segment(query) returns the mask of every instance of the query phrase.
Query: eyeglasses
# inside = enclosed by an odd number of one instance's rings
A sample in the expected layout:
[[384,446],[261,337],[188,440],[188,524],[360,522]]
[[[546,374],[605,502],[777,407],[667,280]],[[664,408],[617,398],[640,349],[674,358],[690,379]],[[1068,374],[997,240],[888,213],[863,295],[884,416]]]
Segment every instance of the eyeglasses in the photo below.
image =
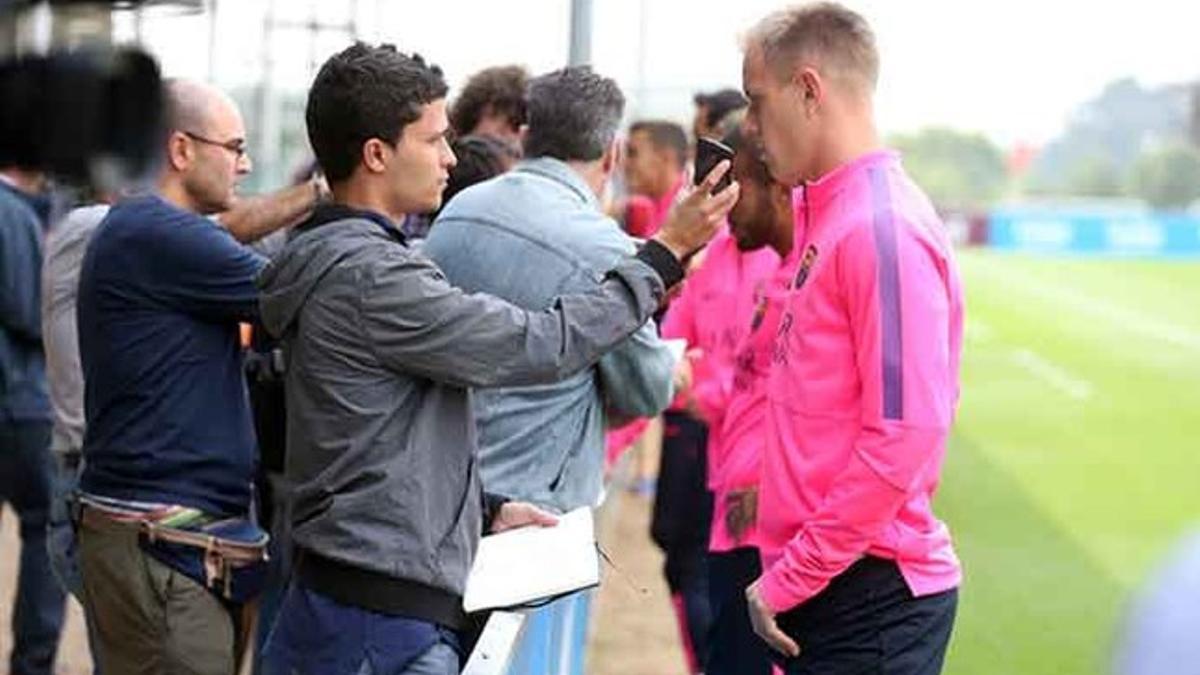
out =
[[246,154],[247,150],[244,139],[234,139],[227,141],[219,141],[188,131],[182,131],[183,134],[192,139],[199,142],[219,147],[233,153],[238,160],[242,159]]

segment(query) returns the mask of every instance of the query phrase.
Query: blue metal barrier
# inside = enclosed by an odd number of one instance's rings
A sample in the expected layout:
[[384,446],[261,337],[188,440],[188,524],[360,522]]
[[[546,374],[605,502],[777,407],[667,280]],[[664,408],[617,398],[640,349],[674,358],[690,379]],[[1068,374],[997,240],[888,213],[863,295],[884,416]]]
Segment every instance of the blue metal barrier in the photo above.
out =
[[505,675],[583,675],[586,650],[587,635],[594,591],[588,590],[567,596],[529,613],[522,632],[514,648],[514,657]]

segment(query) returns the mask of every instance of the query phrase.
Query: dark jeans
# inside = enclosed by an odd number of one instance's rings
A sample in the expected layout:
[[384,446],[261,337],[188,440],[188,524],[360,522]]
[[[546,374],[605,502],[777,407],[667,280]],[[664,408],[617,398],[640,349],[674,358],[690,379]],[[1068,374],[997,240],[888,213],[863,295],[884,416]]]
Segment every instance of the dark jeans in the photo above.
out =
[[0,502],[8,502],[17,513],[20,525],[21,553],[16,600],[12,620],[15,641],[9,664],[12,675],[48,675],[52,673],[65,611],[65,593],[52,572],[47,546],[47,532],[54,489],[55,465],[49,449],[51,423],[8,423],[0,423]]
[[780,628],[797,642],[802,653],[797,659],[787,659],[772,650],[771,655],[788,675],[938,675],[941,670],[954,623],[957,601],[957,589],[919,598],[914,598],[894,561],[868,557],[857,562],[831,582],[827,588],[809,601],[777,617]]
[[262,672],[272,675],[453,675],[459,671],[461,641],[454,631],[425,621],[346,605],[307,587],[298,581],[293,581],[287,590],[271,635],[268,639],[262,662]]
[[78,541],[71,513],[73,499],[78,486],[80,468],[80,452],[61,454],[56,459],[55,493],[51,504],[47,546],[53,571],[65,590],[82,602],[82,582],[78,559]]
[[292,574],[291,514],[286,479],[282,473],[269,472],[265,478],[270,487],[268,494],[273,503],[269,510],[271,539],[269,553],[267,582],[259,602],[257,645],[254,673],[271,672],[264,667],[263,660],[267,643],[281,608]]
[[742,547],[730,551],[717,553],[710,552],[708,557],[709,595],[713,619],[708,640],[708,659],[705,675],[769,675],[771,668],[768,646],[754,633],[749,617],[745,589],[761,575],[761,564],[758,550],[751,547]]
[[[80,451],[56,454],[56,468],[55,493],[50,513],[47,546],[53,572],[63,588],[81,603],[83,602],[82,578],[79,564],[78,539],[72,511],[75,507],[79,478],[83,469]],[[85,613],[85,623],[90,644],[96,644],[95,629],[91,616]],[[94,659],[93,674],[101,673],[98,660]]]

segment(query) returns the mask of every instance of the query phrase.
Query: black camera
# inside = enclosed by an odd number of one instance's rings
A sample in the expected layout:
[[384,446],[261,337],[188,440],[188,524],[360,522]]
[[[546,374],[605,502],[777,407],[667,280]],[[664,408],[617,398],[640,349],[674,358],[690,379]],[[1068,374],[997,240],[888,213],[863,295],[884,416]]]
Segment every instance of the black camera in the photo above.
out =
[[[150,173],[158,161],[165,125],[165,106],[159,66],[153,57],[140,49],[99,47],[8,57],[0,61],[0,165],[48,172],[63,179],[88,183],[112,191]],[[36,2],[0,0],[0,20],[13,17]],[[117,7],[139,3],[112,2],[95,4]],[[51,5],[81,4],[60,1]]]
[[164,127],[164,102],[158,65],[151,56],[139,50],[90,50],[26,57],[0,64],[0,164],[46,171],[60,177],[87,181],[113,189],[149,171],[158,158],[159,143]]

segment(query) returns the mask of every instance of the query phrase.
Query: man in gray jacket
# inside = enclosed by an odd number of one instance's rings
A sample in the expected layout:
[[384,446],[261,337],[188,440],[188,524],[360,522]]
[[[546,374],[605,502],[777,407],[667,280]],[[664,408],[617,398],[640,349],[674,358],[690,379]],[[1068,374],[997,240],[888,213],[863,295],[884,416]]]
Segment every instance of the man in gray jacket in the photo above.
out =
[[456,631],[465,625],[460,598],[481,531],[550,521],[548,515],[532,506],[484,498],[476,466],[476,439],[469,388],[557,381],[587,367],[642,326],[683,273],[679,260],[707,242],[737,197],[737,188],[709,195],[725,166],[679,206],[659,235],[585,293],[561,297],[547,310],[531,312],[486,295],[470,295],[450,285],[434,262],[408,246],[396,226],[405,214],[436,209],[454,158],[446,141],[445,85],[439,70],[390,48],[357,44],[332,57],[320,70],[310,92],[306,114],[310,141],[330,184],[335,203],[319,208],[260,277],[262,316],[267,330],[282,338],[287,355],[288,451],[286,472],[294,494],[292,523],[298,564],[267,652],[271,664],[289,673],[456,673],[458,662]]

